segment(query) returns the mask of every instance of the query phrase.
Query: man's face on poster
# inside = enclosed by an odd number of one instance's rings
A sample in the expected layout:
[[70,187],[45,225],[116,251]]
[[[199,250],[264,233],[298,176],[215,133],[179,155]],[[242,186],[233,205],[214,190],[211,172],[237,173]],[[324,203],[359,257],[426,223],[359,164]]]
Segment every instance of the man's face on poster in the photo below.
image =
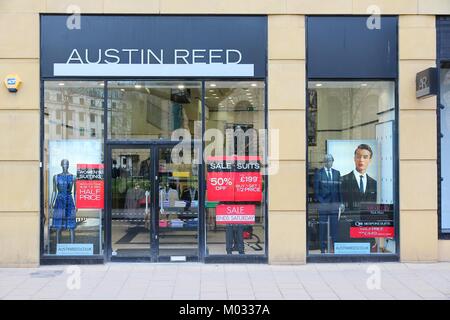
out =
[[368,150],[362,149],[357,149],[355,154],[354,156],[355,166],[356,170],[360,173],[364,173],[368,170],[367,169],[371,162],[371,154]]

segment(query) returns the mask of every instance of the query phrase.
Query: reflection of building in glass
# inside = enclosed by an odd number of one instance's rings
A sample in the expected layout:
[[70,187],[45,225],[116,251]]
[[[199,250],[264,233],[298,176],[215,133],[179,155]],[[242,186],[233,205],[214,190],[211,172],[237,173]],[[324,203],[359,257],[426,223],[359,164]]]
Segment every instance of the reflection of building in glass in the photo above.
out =
[[45,134],[51,139],[76,139],[103,138],[104,131],[103,94],[103,88],[65,88],[59,85],[59,88],[55,82],[55,86],[47,87],[44,95],[45,101],[45,113],[46,117],[45,130]]
[[170,139],[172,132],[177,129],[187,129],[193,136],[196,123],[201,120],[201,100],[200,96],[201,92],[199,85],[183,82],[170,83],[150,82],[111,81],[108,85],[108,119],[110,120],[109,133],[109,137],[115,139]]

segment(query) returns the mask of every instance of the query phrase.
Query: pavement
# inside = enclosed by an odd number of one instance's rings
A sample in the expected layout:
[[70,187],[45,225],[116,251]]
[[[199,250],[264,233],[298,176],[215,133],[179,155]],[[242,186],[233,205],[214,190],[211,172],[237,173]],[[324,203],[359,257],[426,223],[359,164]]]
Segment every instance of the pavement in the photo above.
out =
[[39,300],[45,299],[58,300],[110,300],[115,299],[126,300],[130,299],[137,300],[147,299],[154,300],[325,300],[429,300],[450,300],[450,263],[351,263],[291,265],[287,266],[258,264],[231,264],[165,263],[161,264],[139,263],[110,263],[103,265],[57,266],[43,266],[36,268],[0,268],[0,300],[22,300],[26,299]]

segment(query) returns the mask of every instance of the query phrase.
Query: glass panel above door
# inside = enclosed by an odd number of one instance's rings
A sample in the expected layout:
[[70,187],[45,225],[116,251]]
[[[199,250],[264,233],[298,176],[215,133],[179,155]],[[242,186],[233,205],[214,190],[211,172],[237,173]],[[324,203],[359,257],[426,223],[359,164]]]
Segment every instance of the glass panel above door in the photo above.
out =
[[147,140],[170,139],[173,131],[177,129],[187,129],[193,138],[195,131],[200,137],[201,133],[201,82],[171,81],[110,81],[108,85],[108,138],[118,140]]

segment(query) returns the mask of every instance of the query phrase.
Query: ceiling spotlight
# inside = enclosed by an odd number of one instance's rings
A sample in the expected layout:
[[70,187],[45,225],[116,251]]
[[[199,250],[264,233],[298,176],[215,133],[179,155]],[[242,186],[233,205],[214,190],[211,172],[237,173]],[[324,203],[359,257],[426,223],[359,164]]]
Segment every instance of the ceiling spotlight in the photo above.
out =
[[142,85],[136,85],[134,86],[137,90],[138,89],[142,88]]
[[183,89],[186,87],[183,85],[178,85],[178,89]]
[[211,82],[210,87],[216,87],[216,84],[212,83]]
[[367,85],[367,83],[362,83],[361,85],[362,87],[366,87]]
[[315,84],[316,87],[321,87],[323,85],[320,83]]
[[256,83],[252,83],[251,86],[253,87],[257,87],[257,84]]
[[64,86],[66,84],[62,83],[58,83],[59,86]]
[[119,89],[123,92],[125,92],[125,89],[121,88],[123,89]]

